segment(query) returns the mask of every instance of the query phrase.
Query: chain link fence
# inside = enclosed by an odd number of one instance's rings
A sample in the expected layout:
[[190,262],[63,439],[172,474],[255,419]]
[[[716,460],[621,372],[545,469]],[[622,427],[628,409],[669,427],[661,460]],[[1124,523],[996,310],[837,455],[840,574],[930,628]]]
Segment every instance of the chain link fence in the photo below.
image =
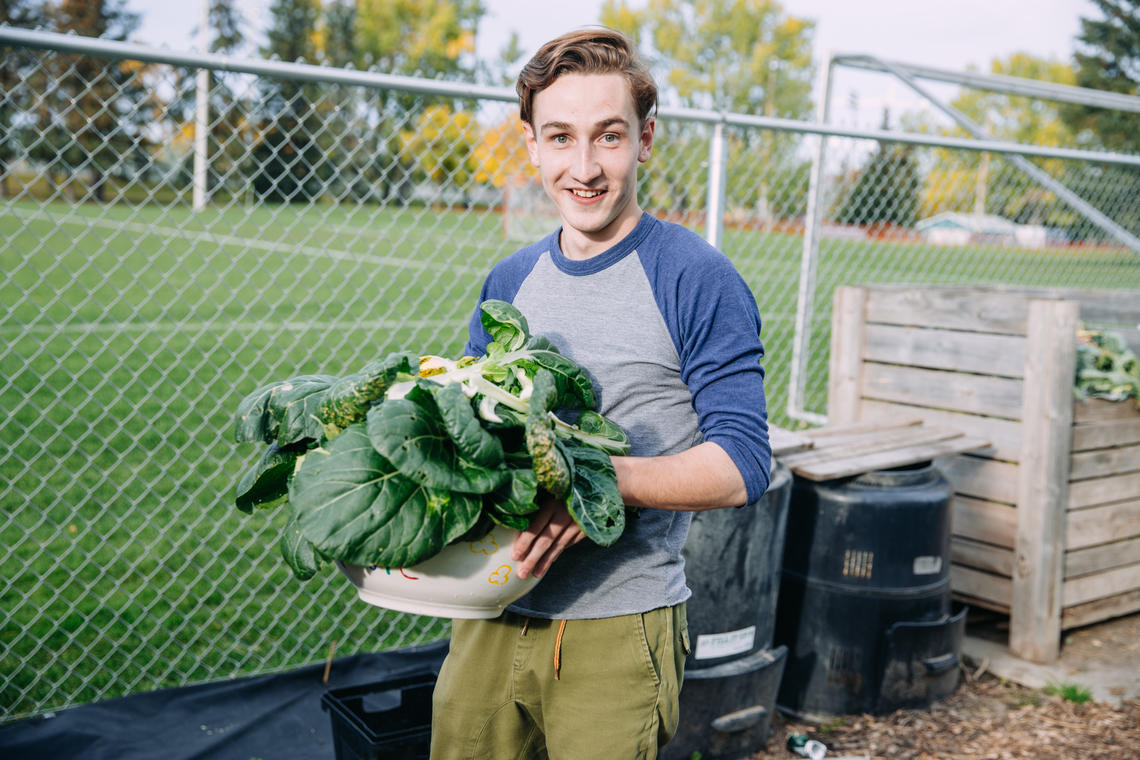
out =
[[[497,259],[552,228],[552,211],[536,190],[510,91],[297,65],[212,58],[0,29],[4,77],[0,116],[0,218],[3,310],[0,319],[0,537],[4,591],[0,611],[0,721],[137,691],[283,669],[323,660],[335,642],[337,654],[404,646],[445,637],[447,621],[389,612],[357,602],[352,587],[331,571],[303,584],[293,579],[275,549],[284,514],[241,515],[231,504],[236,480],[255,454],[232,443],[233,414],[240,398],[264,381],[313,372],[344,374],[393,349],[457,355],[484,274]],[[825,408],[830,292],[851,282],[996,283],[1140,289],[1140,257],[994,154],[935,140],[881,141],[809,124],[662,108],[652,161],[642,171],[641,201],[653,213],[705,232],[732,258],[756,294],[763,315],[771,414],[775,423],[794,426],[788,410],[791,357],[810,231],[816,231],[804,381],[806,409]],[[1032,160],[1134,234],[1140,234],[1140,171],[1135,163],[1033,156]],[[210,69],[207,129],[196,131],[196,65]],[[813,153],[823,139],[827,150],[813,183]]]

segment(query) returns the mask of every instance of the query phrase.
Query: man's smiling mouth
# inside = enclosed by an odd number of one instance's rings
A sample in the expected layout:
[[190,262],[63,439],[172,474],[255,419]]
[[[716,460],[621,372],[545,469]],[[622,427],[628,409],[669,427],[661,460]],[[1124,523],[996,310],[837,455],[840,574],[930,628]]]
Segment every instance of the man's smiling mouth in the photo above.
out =
[[591,190],[571,189],[572,194],[585,199],[593,198],[599,195],[604,191],[600,190]]

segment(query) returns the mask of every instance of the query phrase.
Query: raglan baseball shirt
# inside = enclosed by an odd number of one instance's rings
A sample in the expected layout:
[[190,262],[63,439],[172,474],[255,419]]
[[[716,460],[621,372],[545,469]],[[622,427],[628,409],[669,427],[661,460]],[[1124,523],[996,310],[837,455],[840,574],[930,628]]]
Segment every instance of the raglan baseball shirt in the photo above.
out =
[[[532,334],[545,336],[587,371],[598,395],[599,411],[622,427],[631,440],[631,456],[656,456],[677,453],[705,441],[717,442],[737,465],[746,485],[749,503],[757,501],[767,488],[770,462],[759,315],[753,294],[728,259],[693,232],[644,213],[633,231],[611,249],[584,261],[567,259],[560,250],[558,232],[503,259],[490,272],[479,298],[509,301],[523,312]],[[601,547],[586,539],[565,550],[534,589],[508,609],[526,616],[563,619],[598,618],[637,613],[680,603],[689,597],[681,554],[692,516],[690,511],[645,509],[627,516],[625,531],[612,547]],[[465,353],[481,356],[490,340],[475,309]]]

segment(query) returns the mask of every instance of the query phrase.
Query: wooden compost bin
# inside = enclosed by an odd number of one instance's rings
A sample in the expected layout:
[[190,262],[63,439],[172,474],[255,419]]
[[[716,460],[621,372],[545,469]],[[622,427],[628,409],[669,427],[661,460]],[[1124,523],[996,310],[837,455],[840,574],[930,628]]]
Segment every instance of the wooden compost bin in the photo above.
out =
[[955,488],[952,507],[952,588],[957,599],[1010,615],[1009,649],[1018,657],[1044,663],[1059,656],[1060,631],[1140,610],[1140,412],[1135,401],[1074,401],[1075,335],[1081,323],[1118,330],[1133,347],[1140,345],[1140,294],[1135,292],[872,286],[839,288],[835,291],[831,339],[828,424],[906,416],[985,438],[991,447],[939,461]]

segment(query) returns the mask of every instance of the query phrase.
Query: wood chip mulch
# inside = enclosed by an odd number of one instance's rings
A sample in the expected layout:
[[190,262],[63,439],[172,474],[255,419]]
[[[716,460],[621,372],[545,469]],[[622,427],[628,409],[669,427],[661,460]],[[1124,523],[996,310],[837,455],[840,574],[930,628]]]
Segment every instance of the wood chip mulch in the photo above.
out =
[[776,715],[765,749],[749,756],[750,760],[787,760],[800,757],[784,747],[788,733],[801,733],[828,746],[826,759],[852,758],[908,760],[1140,760],[1140,699],[1123,700],[1120,704],[1101,702],[1076,703],[983,674],[976,678],[966,673],[954,694],[924,710],[900,710],[884,716],[861,715],[845,716],[825,725],[798,724]]

